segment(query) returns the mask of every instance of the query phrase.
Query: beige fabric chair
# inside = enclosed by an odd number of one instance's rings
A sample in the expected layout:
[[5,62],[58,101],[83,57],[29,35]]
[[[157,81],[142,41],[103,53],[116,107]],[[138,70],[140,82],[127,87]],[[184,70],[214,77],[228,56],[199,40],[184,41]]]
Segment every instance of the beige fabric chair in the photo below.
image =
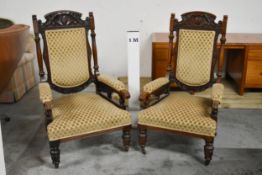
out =
[[28,39],[26,40],[24,53],[23,53],[21,58],[17,65],[15,70],[9,82],[3,92],[0,93],[0,103],[14,103],[20,100],[24,95],[29,90],[36,85],[36,78],[35,74],[34,61],[36,57],[35,52],[35,44],[33,38],[32,34],[28,35]]
[[[33,15],[33,21],[38,60],[41,82],[39,85],[40,99],[44,106],[48,139],[50,144],[50,153],[54,166],[58,169],[60,161],[60,155],[59,146],[60,142],[84,137],[89,135],[105,133],[120,129],[123,130],[123,137],[124,150],[128,150],[130,143],[131,115],[125,109],[125,100],[129,98],[129,94],[125,85],[121,82],[107,75],[100,75],[98,70],[96,44],[95,37],[95,31],[94,18],[91,12],[85,21],[81,19],[81,14],[73,11],[56,11],[45,15],[46,21],[43,23]],[[96,85],[96,93],[89,93],[85,92],[77,93],[92,83]],[[55,98],[52,93],[52,89],[65,94],[63,97]],[[111,97],[112,92],[119,95],[119,101],[115,101]],[[41,52],[39,33],[42,36],[44,48]],[[43,65],[43,59],[47,72],[47,76],[45,76]],[[92,64],[94,65],[94,70],[90,69]],[[92,42],[92,48],[88,41]]]
[[[217,83],[214,84],[214,67],[218,59],[223,57],[223,49],[225,41],[227,18],[225,15],[223,21],[215,22],[216,15],[205,12],[190,12],[182,15],[182,20],[178,21],[172,13],[170,23],[170,33],[169,37],[170,41],[170,64],[168,67],[169,78],[161,77],[145,85],[140,98],[145,109],[138,113],[139,142],[143,153],[145,153],[145,146],[147,138],[147,129],[154,129],[177,133],[202,138],[205,140],[206,144],[204,148],[205,152],[205,162],[207,166],[211,161],[214,147],[213,143],[217,130],[217,116],[218,106],[222,100],[224,86],[221,83],[221,66],[219,62]],[[199,97],[192,95],[194,92],[203,90],[212,86],[212,93],[209,98]],[[169,86],[172,81],[180,88],[191,93],[183,92],[175,92],[169,95]],[[176,33],[176,42],[175,49],[173,46],[174,30]],[[217,45],[219,35],[221,38],[221,44]],[[217,48],[219,48],[219,54]]]

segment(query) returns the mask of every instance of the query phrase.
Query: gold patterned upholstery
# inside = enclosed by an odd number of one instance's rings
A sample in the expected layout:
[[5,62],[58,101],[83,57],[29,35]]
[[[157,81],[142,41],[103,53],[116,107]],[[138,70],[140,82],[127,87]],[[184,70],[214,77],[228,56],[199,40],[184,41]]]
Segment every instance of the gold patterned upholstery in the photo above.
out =
[[179,40],[177,60],[176,77],[179,81],[187,85],[192,86],[198,86],[203,85],[209,82],[210,78],[213,49],[215,33],[214,31],[193,30],[179,29]]
[[52,101],[53,97],[52,96],[52,92],[48,83],[40,83],[39,86],[39,91],[40,99],[42,102],[43,103],[49,102]]
[[[42,101],[46,119],[46,129],[48,137],[50,149],[50,154],[55,168],[59,168],[60,158],[60,152],[59,147],[61,142],[71,140],[82,138],[89,136],[111,132],[117,130],[122,130],[123,150],[128,151],[131,141],[131,116],[126,110],[126,101],[130,96],[125,84],[107,75],[99,75],[99,68],[97,54],[95,24],[93,13],[90,11],[88,17],[83,18],[81,13],[69,10],[60,10],[45,14],[46,21],[42,22],[38,20],[36,15],[32,15],[35,38],[38,59],[39,73],[41,81],[45,81],[48,83],[39,83],[40,100]],[[91,84],[95,85],[95,91],[87,93],[85,92],[80,92]],[[63,94],[52,97],[52,92],[50,88]],[[117,99],[111,97],[116,95],[115,94],[119,95]]]
[[52,101],[53,121],[47,126],[48,136],[50,141],[82,135],[105,130],[113,129],[119,127],[126,126],[131,124],[131,119],[130,114],[126,111],[118,108],[98,95],[90,93],[77,93],[79,94],[64,96]]
[[212,100],[205,98],[201,97],[197,97],[184,92],[178,92],[173,94],[172,94],[155,105],[144,110],[138,113],[138,124],[160,128],[190,133],[214,137],[216,132],[216,122],[210,116]]
[[[221,64],[224,52],[224,46],[226,39],[227,16],[223,16],[223,21],[216,22],[216,17],[213,13],[198,11],[194,11],[181,14],[181,20],[177,20],[174,13],[171,13],[169,31],[169,64],[167,65],[170,83],[175,83],[176,87],[188,92],[179,92],[169,93],[169,86],[163,86],[152,95],[147,93],[141,93],[140,98],[142,107],[146,108],[138,113],[138,117],[139,143],[142,153],[146,154],[145,147],[148,139],[147,132],[150,129],[162,130],[200,138],[205,140],[204,152],[205,164],[208,165],[212,159],[214,147],[214,141],[217,131],[218,104],[221,103],[223,94],[223,84],[215,84],[212,88],[212,94],[207,98],[191,95],[197,92],[202,91],[212,86],[216,82],[221,82],[222,69]],[[218,62],[217,76],[214,80],[214,69]],[[220,44],[218,44],[219,40],[220,37]]]
[[71,87],[75,87],[84,83],[89,79],[88,60],[87,54],[86,35],[85,28],[70,28],[68,29],[46,30],[45,34],[47,43],[51,73],[51,77],[53,84],[54,84],[60,87],[64,87],[68,88]]
[[164,85],[169,83],[169,79],[165,77],[160,77],[162,78],[158,78],[146,84],[143,88],[143,92],[145,93],[149,93],[149,94],[156,90]]
[[102,74],[103,75],[100,75],[97,77],[98,81],[99,81],[105,84],[118,91],[127,90],[127,89],[126,85],[122,82],[118,80],[111,76]]
[[222,101],[224,89],[224,85],[220,83],[215,83],[214,85],[213,83],[212,90],[212,99],[213,101],[217,101],[219,103],[223,102]]

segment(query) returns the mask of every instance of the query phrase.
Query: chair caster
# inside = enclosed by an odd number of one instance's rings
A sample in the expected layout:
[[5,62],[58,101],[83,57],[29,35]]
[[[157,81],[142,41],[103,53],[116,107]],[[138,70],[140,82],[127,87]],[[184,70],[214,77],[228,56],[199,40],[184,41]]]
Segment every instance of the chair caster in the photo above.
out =
[[6,117],[4,118],[5,122],[9,122],[11,120],[10,117]]
[[209,165],[211,161],[209,160],[205,160],[205,165],[208,166]]
[[145,147],[141,147],[141,151],[145,156],[146,152]]
[[60,168],[59,167],[59,163],[54,163],[55,170],[56,169]]
[[129,146],[124,146],[124,151],[127,152],[129,151]]

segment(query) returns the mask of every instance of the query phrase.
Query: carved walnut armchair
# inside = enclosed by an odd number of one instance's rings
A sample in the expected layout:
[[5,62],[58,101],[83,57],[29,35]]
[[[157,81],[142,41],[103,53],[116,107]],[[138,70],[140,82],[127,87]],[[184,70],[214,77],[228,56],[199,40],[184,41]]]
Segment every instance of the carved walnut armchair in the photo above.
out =
[[[205,159],[205,164],[208,165],[211,161],[214,148],[213,143],[217,128],[217,118],[218,106],[222,100],[223,91],[224,87],[221,83],[221,63],[219,62],[216,84],[214,81],[214,69],[219,57],[219,61],[223,58],[227,21],[227,16],[224,16],[223,21],[215,22],[216,16],[212,14],[204,12],[189,12],[182,15],[182,21],[176,19],[174,14],[171,15],[170,24],[169,46],[170,50],[170,62],[168,68],[168,78],[159,78],[147,84],[143,87],[143,91],[140,98],[145,109],[138,113],[139,143],[144,154],[147,137],[147,129],[154,129],[187,135],[204,139],[206,143],[204,147]],[[211,98],[205,98],[192,95],[195,92],[204,90],[212,86],[212,91]],[[169,86],[173,81],[178,87],[185,91],[191,92],[191,94],[184,92],[175,92],[169,95]],[[176,35],[175,39],[176,43],[174,48],[173,40],[174,36],[174,30]],[[220,45],[216,44],[220,35]]]
[[[81,138],[91,135],[104,133],[120,129],[123,130],[123,137],[124,150],[128,151],[130,140],[131,118],[130,114],[125,109],[125,100],[129,98],[129,93],[125,85],[121,82],[107,75],[99,75],[95,35],[95,27],[93,13],[89,13],[89,17],[84,20],[81,19],[81,13],[70,11],[55,11],[45,15],[46,22],[37,19],[36,15],[33,15],[33,22],[39,69],[41,80],[39,86],[40,98],[44,107],[46,119],[46,128],[50,145],[50,153],[55,168],[59,168],[60,158],[60,153],[59,146],[60,142]],[[96,93],[89,93],[85,92],[77,93],[92,83],[96,84]],[[67,95],[58,98],[53,98],[51,89]],[[120,100],[116,101],[111,98],[112,93],[118,94]],[[43,53],[40,46],[40,35],[43,41]],[[43,60],[47,71],[46,77],[43,66]],[[89,41],[93,42],[91,47]],[[90,69],[92,64],[94,69]]]

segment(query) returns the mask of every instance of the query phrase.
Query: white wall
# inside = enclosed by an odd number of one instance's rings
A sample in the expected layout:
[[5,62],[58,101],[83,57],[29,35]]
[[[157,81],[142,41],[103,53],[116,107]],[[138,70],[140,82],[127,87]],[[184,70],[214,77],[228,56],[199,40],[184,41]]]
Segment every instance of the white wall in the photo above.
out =
[[181,13],[193,10],[209,11],[217,15],[218,19],[222,19],[223,14],[229,15],[228,28],[228,32],[262,32],[262,13],[261,8],[262,4],[262,0],[40,0],[0,0],[0,17],[4,17],[12,19],[17,23],[23,23],[31,25],[31,14],[37,14],[41,19],[47,13],[55,10],[66,9],[75,10],[83,13],[84,16],[87,16],[89,11],[93,11],[95,16],[97,37],[98,54],[99,58],[100,72],[107,73],[118,76],[127,76],[127,54],[126,31],[133,30],[139,30],[141,35],[141,76],[151,76],[151,34],[154,32],[168,32],[170,12],[175,12],[179,17]]

